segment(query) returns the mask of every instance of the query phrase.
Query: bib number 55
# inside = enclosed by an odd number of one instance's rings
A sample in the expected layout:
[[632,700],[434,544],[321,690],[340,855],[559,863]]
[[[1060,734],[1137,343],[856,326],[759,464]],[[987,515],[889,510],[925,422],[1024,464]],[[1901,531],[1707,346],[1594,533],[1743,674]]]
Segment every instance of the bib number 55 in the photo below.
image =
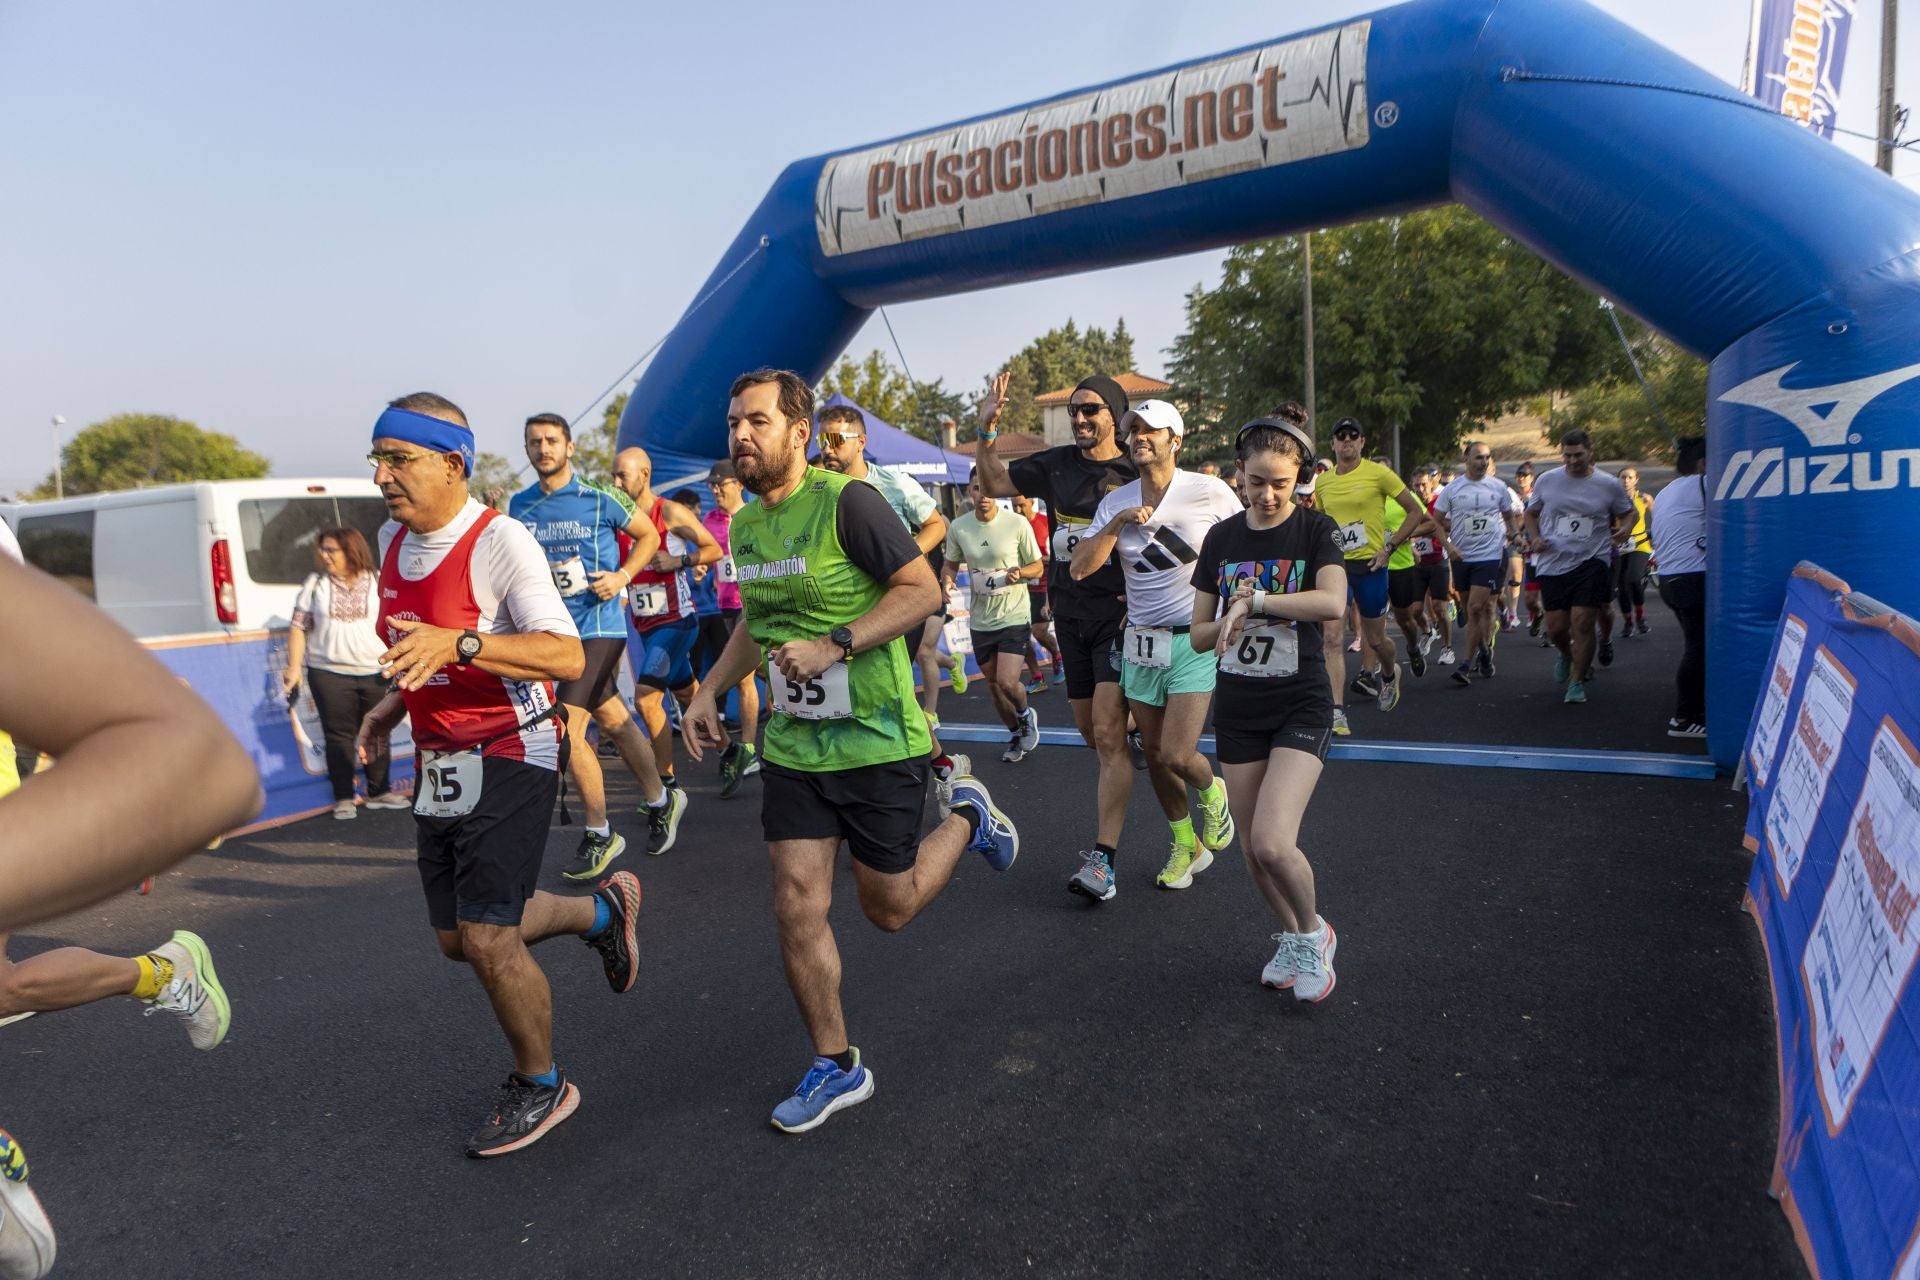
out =
[[767,665],[767,676],[775,712],[804,720],[852,719],[848,668],[845,662],[836,662],[820,675],[806,680],[796,680],[782,673],[770,658]]

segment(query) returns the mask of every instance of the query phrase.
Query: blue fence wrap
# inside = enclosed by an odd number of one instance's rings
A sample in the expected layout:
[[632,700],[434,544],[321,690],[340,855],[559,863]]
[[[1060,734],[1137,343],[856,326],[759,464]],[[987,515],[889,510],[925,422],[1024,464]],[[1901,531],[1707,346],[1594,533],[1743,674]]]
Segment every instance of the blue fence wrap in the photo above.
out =
[[1920,996],[1910,983],[1920,938],[1920,628],[1805,563],[1793,573],[1768,666],[1768,682],[1750,723],[1745,753],[1751,797],[1745,842],[1756,853],[1746,898],[1766,945],[1778,1030],[1782,1116],[1774,1184],[1811,1266],[1824,1276],[1911,1276],[1920,1265]]

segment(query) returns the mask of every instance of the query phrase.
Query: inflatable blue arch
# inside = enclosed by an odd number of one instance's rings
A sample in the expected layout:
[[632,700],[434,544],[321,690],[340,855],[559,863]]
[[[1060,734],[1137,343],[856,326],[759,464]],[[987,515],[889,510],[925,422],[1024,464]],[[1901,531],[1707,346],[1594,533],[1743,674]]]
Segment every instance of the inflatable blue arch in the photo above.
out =
[[795,161],[780,176],[635,387],[620,426],[620,440],[702,460],[724,454],[726,388],[737,372],[765,364],[819,378],[877,306],[1151,259],[1457,200],[1711,363],[1709,399],[1709,750],[1723,768],[1736,762],[1791,569],[1813,559],[1896,608],[1920,613],[1920,198],[1800,127],[1748,106],[1724,83],[1579,0],[1417,0],[1352,20],[844,152]]

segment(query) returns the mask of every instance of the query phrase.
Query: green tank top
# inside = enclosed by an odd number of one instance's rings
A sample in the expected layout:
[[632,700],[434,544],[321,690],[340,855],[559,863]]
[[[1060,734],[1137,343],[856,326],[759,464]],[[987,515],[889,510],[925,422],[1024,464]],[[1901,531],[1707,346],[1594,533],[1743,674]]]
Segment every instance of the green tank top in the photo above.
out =
[[[902,638],[857,654],[818,689],[796,686],[768,667],[769,652],[785,642],[821,637],[866,615],[888,590],[850,560],[838,539],[837,512],[840,494],[851,478],[809,466],[799,486],[774,508],[756,500],[735,514],[730,537],[747,627],[760,652],[760,675],[776,685],[764,740],[765,757],[777,765],[804,772],[833,772],[922,757],[931,751],[930,732],[915,696],[911,661]],[[832,711],[839,696],[832,684],[843,672],[850,717],[814,720],[779,710],[780,702]]]
[[[1402,545],[1391,552],[1388,561],[1389,571],[1412,568],[1416,561],[1416,553],[1412,544],[1413,540],[1409,538]],[[1387,536],[1390,540],[1398,531],[1407,518],[1407,513],[1397,500],[1389,500],[1385,503],[1384,516]]]

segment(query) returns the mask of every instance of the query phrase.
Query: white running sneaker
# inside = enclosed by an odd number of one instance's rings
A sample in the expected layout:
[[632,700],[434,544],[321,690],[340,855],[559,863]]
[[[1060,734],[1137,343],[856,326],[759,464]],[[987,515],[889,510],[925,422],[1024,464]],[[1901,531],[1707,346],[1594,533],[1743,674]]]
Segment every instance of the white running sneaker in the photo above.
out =
[[365,804],[370,809],[388,809],[392,810],[411,809],[413,801],[411,797],[389,791],[381,794],[367,797]]
[[1296,951],[1296,972],[1292,989],[1297,1001],[1320,1002],[1333,992],[1336,979],[1333,963],[1338,940],[1330,924],[1320,917],[1318,930],[1301,936]]
[[1392,680],[1382,678],[1379,685],[1379,691],[1376,697],[1376,704],[1382,712],[1392,711],[1400,700],[1402,679],[1398,676],[1397,672]]
[[358,815],[357,808],[353,800],[343,800],[335,803],[332,810],[332,817],[337,820],[349,820],[356,819]]
[[1272,958],[1262,971],[1260,980],[1264,986],[1284,990],[1292,987],[1297,977],[1297,952],[1302,935],[1284,932],[1271,935],[1279,944]]
[[1423,657],[1430,654],[1437,639],[1437,633],[1430,630],[1422,635],[1420,652]]
[[943,775],[936,767],[935,773],[936,795],[941,809],[951,808],[952,781],[957,777],[968,776],[972,773],[970,756],[962,753],[953,753],[949,757],[954,767]]
[[57,1250],[54,1229],[33,1191],[27,1184],[27,1167],[24,1157],[10,1136],[0,1130],[0,1276],[8,1280],[41,1280],[53,1269]]
[[208,947],[197,934],[182,930],[175,932],[169,941],[148,954],[169,960],[173,966],[173,978],[148,1004],[147,1015],[159,1010],[174,1013],[186,1022],[191,1042],[196,1049],[211,1050],[223,1042],[230,1025],[230,1006],[226,995],[216,976]]
[[1456,662],[1456,657],[1454,652],[1451,647],[1443,648],[1436,661],[1440,665],[1454,665]]
[[1036,709],[1030,706],[1019,716],[1019,744],[1022,754],[1033,751],[1040,745],[1040,733]]

